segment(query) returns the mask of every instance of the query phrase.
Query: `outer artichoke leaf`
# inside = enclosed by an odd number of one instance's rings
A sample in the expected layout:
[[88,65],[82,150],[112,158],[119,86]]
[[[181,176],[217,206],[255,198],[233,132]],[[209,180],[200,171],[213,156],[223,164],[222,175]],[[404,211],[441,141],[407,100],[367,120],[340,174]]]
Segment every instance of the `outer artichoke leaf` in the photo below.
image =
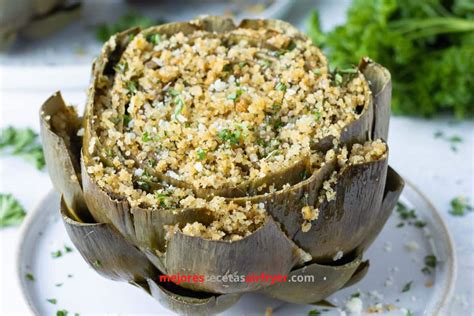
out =
[[107,224],[99,223],[85,223],[74,220],[70,216],[72,210],[66,206],[65,199],[61,198],[61,213],[67,232],[73,243],[87,263],[103,276],[110,279],[120,281],[124,281],[136,284],[143,283],[146,279],[155,277],[159,272],[151,263],[143,253],[130,243],[124,239],[122,235],[115,231],[113,227]]
[[84,194],[84,199],[89,210],[96,222],[101,223],[106,223],[111,224],[128,240],[135,243],[135,226],[133,220],[133,216],[128,202],[124,197],[112,196],[102,189],[97,184],[87,172],[84,161],[84,155],[81,160],[82,174]]
[[241,28],[246,28],[255,30],[259,30],[263,29],[268,30],[272,30],[284,33],[291,37],[296,38],[300,40],[304,40],[308,39],[307,35],[305,34],[289,23],[284,21],[279,20],[257,19],[243,19],[238,27]]
[[336,161],[334,160],[322,165],[319,169],[315,170],[309,178],[294,185],[286,189],[283,189],[274,193],[257,195],[252,197],[231,199],[233,201],[242,205],[248,201],[255,203],[264,203],[266,211],[270,215],[280,224],[283,231],[289,236],[294,236],[301,227],[303,221],[301,210],[305,205],[314,205],[319,191],[322,187],[323,183],[336,168]]
[[81,125],[81,121],[73,107],[67,107],[60,93],[61,92],[57,92],[46,100],[42,106],[40,112],[40,127],[43,149],[48,170],[51,179],[54,186],[63,196],[68,207],[76,212],[72,216],[77,219],[79,218],[90,217],[83,198],[83,192],[81,186],[80,166],[78,157],[80,150],[81,143],[77,133]]
[[363,279],[366,275],[368,272],[370,265],[369,259],[365,261],[361,262],[361,264],[359,265],[354,273],[344,286],[344,288],[351,286],[357,283]]
[[241,295],[240,293],[218,295],[201,292],[196,292],[182,288],[177,285],[170,284],[158,283],[151,279],[147,279],[151,291],[151,295],[164,306],[182,315],[208,315],[220,313],[232,306],[240,299]]
[[396,171],[389,166],[387,172],[387,177],[385,186],[384,191],[382,204],[379,211],[376,216],[371,220],[372,224],[370,228],[371,232],[367,235],[363,242],[358,248],[358,252],[362,252],[369,247],[378,235],[383,228],[386,222],[390,216],[399,198],[404,187],[405,183],[403,179]]
[[288,275],[288,279],[298,277],[302,278],[306,276],[312,276],[315,281],[303,282],[284,282],[271,285],[260,290],[264,294],[287,302],[299,304],[311,304],[323,300],[343,287],[350,279],[361,263],[361,257],[359,256],[351,261],[343,265],[334,266],[315,263],[309,264],[301,268],[291,271]]
[[[185,235],[178,231],[169,238],[165,259],[168,274],[184,275],[193,274],[209,276],[216,276],[233,275],[238,276],[259,275],[263,272],[267,274],[287,274],[296,263],[301,261],[299,249],[286,236],[271,217],[267,217],[266,222],[252,234],[238,241],[216,241]],[[233,293],[253,291],[265,285],[260,282],[233,282],[210,277],[202,283],[182,283],[183,287],[195,290],[216,293]]]
[[378,225],[374,219],[380,215],[387,170],[387,157],[379,160],[348,166],[338,175],[337,182],[334,189],[336,194],[335,199],[329,202],[317,203],[315,207],[319,208],[319,217],[313,222],[310,231],[304,232],[300,229],[293,238],[296,244],[311,255],[316,262],[325,263],[331,263],[340,251],[344,254],[353,252],[367,238],[367,234],[374,234],[373,226]]
[[374,109],[374,120],[372,134],[372,139],[383,138],[381,139],[388,140],[389,121],[391,112],[391,103],[392,85],[390,71],[366,57],[361,59],[358,68],[364,75],[368,81],[373,95]]

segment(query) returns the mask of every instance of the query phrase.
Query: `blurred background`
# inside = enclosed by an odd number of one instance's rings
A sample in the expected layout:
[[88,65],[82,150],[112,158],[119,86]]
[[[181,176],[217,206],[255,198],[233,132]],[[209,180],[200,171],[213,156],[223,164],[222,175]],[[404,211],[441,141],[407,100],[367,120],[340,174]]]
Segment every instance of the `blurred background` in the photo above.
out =
[[[229,15],[238,20],[244,18],[273,18],[286,20],[307,33],[316,45],[323,48],[333,68],[354,67],[362,56],[368,56],[390,69],[393,79],[393,114],[390,129],[390,164],[428,197],[439,211],[453,236],[458,258],[458,277],[449,315],[473,315],[474,253],[474,182],[474,1],[470,0],[325,0],[237,0],[229,1],[207,0],[81,0],[0,0],[0,260],[0,314],[21,314],[26,311],[15,276],[15,255],[19,234],[17,226],[52,187],[46,172],[37,134],[39,129],[38,110],[42,102],[54,92],[61,89],[65,100],[83,109],[93,59],[97,56],[103,43],[114,33],[135,26],[143,27],[174,21],[188,20],[200,15]],[[13,144],[11,135],[27,135],[28,144]],[[7,223],[5,219],[14,200],[15,220]]]

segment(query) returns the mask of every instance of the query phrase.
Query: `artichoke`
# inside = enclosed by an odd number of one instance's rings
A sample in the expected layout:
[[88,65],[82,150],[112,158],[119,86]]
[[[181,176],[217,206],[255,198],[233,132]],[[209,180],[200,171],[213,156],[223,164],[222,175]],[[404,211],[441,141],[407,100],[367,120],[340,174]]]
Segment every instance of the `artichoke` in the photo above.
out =
[[[244,20],[237,26],[228,18],[206,17],[188,22],[172,23],[146,29],[131,29],[111,37],[94,63],[84,118],[80,118],[73,107],[66,106],[58,91],[42,105],[40,116],[45,157],[53,185],[62,194],[61,214],[69,236],[85,260],[100,274],[109,279],[127,282],[145,290],[164,305],[181,314],[207,314],[221,312],[236,302],[242,294],[256,291],[287,302],[307,304],[320,302],[333,293],[362,279],[370,266],[361,256],[385,225],[405,183],[387,163],[388,155],[387,139],[391,92],[390,74],[386,69],[367,58],[363,59],[357,69],[330,72],[324,55],[304,35],[288,23],[275,20]],[[245,277],[261,274],[289,276],[312,275],[315,281],[307,283],[245,282]],[[167,279],[164,275],[180,277],[179,281]],[[198,281],[188,276],[203,277]]]

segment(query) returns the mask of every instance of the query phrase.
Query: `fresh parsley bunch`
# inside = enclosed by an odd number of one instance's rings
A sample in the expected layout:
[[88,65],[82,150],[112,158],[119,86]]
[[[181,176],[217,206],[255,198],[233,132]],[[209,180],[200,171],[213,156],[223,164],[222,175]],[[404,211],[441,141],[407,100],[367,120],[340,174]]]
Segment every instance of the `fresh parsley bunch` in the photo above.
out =
[[454,113],[457,118],[463,118],[474,115],[474,3],[470,0],[428,0],[422,1],[400,0],[354,0],[348,12],[346,24],[339,26],[327,33],[321,31],[318,13],[313,12],[309,21],[308,32],[315,44],[325,49],[333,66],[343,68],[357,63],[361,57],[368,56],[385,66],[391,71],[393,80],[393,111],[398,114],[423,116],[427,117],[444,112]]

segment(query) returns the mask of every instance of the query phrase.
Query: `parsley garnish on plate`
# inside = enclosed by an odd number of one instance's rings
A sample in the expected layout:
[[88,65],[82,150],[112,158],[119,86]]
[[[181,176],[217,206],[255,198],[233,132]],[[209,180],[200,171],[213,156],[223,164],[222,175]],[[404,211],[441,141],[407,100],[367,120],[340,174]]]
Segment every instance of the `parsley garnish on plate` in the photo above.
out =
[[402,291],[402,292],[406,292],[410,291],[413,281],[409,281],[411,282],[406,283],[403,288]]
[[17,200],[10,194],[6,194],[0,193],[0,228],[4,228],[6,227],[19,225],[23,220],[26,214],[23,208]]
[[0,154],[7,155],[17,156],[34,165],[39,170],[43,169],[45,165],[45,161],[42,147],[39,141],[38,134],[34,132],[31,128],[16,128],[11,126],[2,130],[0,134]]
[[58,310],[56,314],[56,316],[66,316],[68,315],[68,311],[63,309],[64,310]]
[[57,299],[51,298],[52,299],[47,299],[48,302],[55,305],[56,303],[57,305]]
[[469,204],[466,198],[462,196],[460,196],[453,198],[450,203],[451,207],[449,211],[450,214],[454,216],[463,216],[467,214],[468,212],[472,212],[474,210],[473,206]]
[[52,258],[58,258],[62,256],[62,251],[60,250],[58,250],[51,253]]
[[320,316],[321,314],[321,312],[319,310],[315,309],[313,310],[312,310],[308,312],[308,316]]
[[435,138],[444,140],[450,144],[450,148],[453,152],[457,152],[458,150],[458,145],[463,142],[463,138],[457,135],[447,136],[441,131],[439,130],[435,132],[434,135]]
[[26,275],[25,273],[25,278],[29,281],[35,281],[35,279],[33,275],[34,274],[28,273]]

